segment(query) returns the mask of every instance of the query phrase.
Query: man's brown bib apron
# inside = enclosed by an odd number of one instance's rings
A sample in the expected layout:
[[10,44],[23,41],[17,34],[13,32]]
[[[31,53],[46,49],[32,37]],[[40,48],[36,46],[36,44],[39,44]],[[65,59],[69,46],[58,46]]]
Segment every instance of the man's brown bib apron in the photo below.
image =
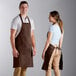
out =
[[28,67],[33,67],[33,56],[32,47],[31,34],[31,26],[30,21],[28,17],[27,18],[29,22],[30,23],[23,23],[23,21],[21,15],[19,15],[21,20],[22,24],[21,30],[19,34],[15,39],[15,44],[17,51],[18,49],[19,54],[18,58],[14,57],[13,58],[13,66],[14,68],[19,67],[25,68]]

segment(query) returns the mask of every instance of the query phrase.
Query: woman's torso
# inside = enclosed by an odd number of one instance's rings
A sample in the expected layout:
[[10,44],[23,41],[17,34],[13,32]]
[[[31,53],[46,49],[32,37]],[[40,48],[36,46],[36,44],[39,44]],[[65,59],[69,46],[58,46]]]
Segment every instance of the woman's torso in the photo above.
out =
[[61,31],[59,26],[56,22],[56,24],[50,26],[50,27],[49,31],[52,32],[52,38],[50,40],[50,44],[55,45],[53,46],[58,46],[59,45],[59,41],[61,37]]

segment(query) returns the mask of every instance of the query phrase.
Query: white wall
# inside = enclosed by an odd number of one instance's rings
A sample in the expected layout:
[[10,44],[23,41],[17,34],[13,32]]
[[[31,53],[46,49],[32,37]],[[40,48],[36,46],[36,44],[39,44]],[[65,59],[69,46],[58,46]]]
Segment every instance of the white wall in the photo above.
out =
[[[46,38],[46,34],[50,24],[49,23],[48,19],[48,15],[51,10],[58,10],[60,13],[64,23],[64,30],[65,30],[63,46],[64,62],[64,69],[61,73],[62,75],[60,76],[74,76],[76,75],[75,70],[76,69],[75,62],[76,64],[75,57],[76,52],[75,49],[75,42],[76,44],[75,37],[76,39],[75,28],[76,28],[75,23],[76,19],[75,21],[76,16],[75,13],[76,13],[76,9],[75,7],[76,1],[74,0],[27,0],[29,3],[29,16],[31,16],[34,20],[36,29],[35,32],[36,44],[37,50],[37,54],[34,58],[34,68],[31,68],[27,70],[27,76],[44,76],[45,72],[41,70],[42,62],[43,62],[41,58],[41,56],[43,49]],[[18,14],[19,14],[19,11],[18,6],[20,2],[20,0],[0,0],[0,76],[13,76],[12,59],[12,50],[10,44],[10,27],[12,19]]]

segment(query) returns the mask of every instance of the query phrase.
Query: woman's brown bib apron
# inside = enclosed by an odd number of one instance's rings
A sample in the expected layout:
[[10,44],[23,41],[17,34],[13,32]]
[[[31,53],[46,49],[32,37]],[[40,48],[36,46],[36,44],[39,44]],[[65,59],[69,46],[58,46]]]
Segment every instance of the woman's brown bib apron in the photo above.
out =
[[[42,70],[48,70],[49,62],[55,48],[57,49],[61,49],[58,47],[54,47],[54,46],[50,44],[45,53],[45,55],[44,62],[42,66]],[[61,55],[59,65],[59,69],[62,70],[63,70],[63,56],[61,51]],[[53,70],[53,65],[52,68]],[[50,66],[50,68],[51,68],[51,67]]]
[[16,49],[18,50],[19,54],[18,58],[14,57],[13,58],[13,66],[14,68],[19,67],[25,68],[28,67],[33,67],[33,56],[32,47],[31,34],[31,26],[30,21],[28,17],[27,18],[29,22],[30,23],[23,23],[23,21],[21,15],[19,15],[21,20],[22,24],[21,30],[18,36],[16,37],[15,42]]

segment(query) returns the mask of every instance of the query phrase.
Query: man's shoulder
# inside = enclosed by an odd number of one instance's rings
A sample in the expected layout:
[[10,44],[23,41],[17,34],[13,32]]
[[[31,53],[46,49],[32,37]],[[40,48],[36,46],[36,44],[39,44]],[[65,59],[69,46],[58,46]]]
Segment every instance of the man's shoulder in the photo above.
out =
[[34,21],[32,17],[28,16],[30,21],[32,21],[30,22]]
[[18,15],[14,17],[13,20],[14,21],[18,21],[20,19],[19,16],[20,15]]

